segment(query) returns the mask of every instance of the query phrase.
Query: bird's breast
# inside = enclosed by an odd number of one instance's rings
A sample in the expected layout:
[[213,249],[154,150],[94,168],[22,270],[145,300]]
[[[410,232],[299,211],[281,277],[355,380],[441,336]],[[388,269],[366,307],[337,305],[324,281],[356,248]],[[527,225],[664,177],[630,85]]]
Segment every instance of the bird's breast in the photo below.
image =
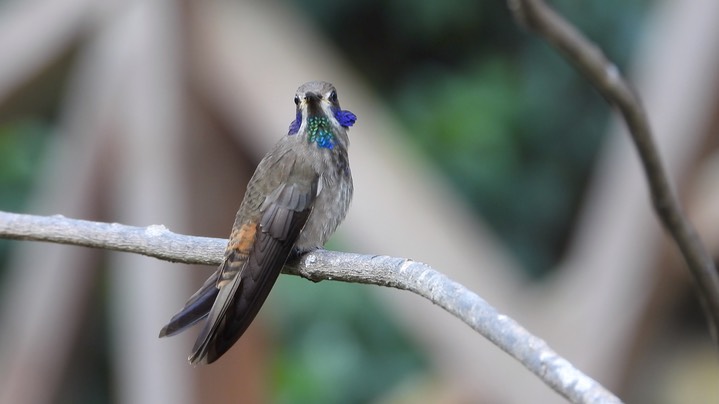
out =
[[322,172],[318,189],[318,194],[308,221],[303,229],[295,246],[299,251],[307,251],[322,247],[345,217],[351,201],[353,192],[353,185],[351,175],[348,168],[340,165],[335,161],[329,164]]

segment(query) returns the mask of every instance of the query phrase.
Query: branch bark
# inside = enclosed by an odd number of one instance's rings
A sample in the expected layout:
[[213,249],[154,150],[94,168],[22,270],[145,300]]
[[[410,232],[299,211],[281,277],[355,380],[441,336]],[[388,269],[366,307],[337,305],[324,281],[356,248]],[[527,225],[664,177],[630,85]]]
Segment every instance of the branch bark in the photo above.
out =
[[671,188],[652,134],[646,113],[638,96],[630,87],[618,68],[603,54],[600,48],[586,38],[573,26],[553,10],[542,0],[508,0],[509,6],[514,14],[517,23],[535,32],[559,51],[577,68],[602,95],[608,103],[617,108],[626,123],[639,155],[649,185],[653,206],[660,220],[679,248],[698,287],[700,299],[702,301],[712,337],[719,346],[719,336],[716,329],[719,324],[719,275],[712,259],[701,242],[693,226],[682,211]]
[[[550,387],[573,403],[620,403],[619,399],[594,380],[584,374],[555,352],[541,339],[531,334],[514,320],[502,314],[476,294],[427,265],[410,259],[339,252],[324,250],[318,250],[304,255],[285,268],[285,272],[315,281],[330,280],[386,286],[410,291],[427,299],[458,318],[520,362]],[[60,215],[40,216],[0,212],[0,238],[51,242],[135,253],[170,261],[194,264],[220,265],[227,240],[214,238],[188,236],[174,233],[161,225],[137,227],[113,223],[104,223],[66,218]]]

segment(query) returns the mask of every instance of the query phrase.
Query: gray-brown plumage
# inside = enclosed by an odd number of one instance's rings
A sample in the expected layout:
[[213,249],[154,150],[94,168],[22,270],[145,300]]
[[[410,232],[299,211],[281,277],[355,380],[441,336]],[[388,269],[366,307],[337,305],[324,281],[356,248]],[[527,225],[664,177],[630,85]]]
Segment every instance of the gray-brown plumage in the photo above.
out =
[[191,363],[212,363],[227,351],[241,336],[257,314],[292,251],[301,253],[321,248],[346,215],[352,195],[353,188],[347,153],[349,141],[346,130],[356,122],[354,114],[340,108],[335,89],[330,83],[313,81],[300,86],[295,96],[296,118],[291,124],[288,135],[282,138],[262,160],[248,184],[244,199],[237,214],[223,262],[214,273],[160,332],[161,337],[177,334],[207,316],[206,321],[189,358]]

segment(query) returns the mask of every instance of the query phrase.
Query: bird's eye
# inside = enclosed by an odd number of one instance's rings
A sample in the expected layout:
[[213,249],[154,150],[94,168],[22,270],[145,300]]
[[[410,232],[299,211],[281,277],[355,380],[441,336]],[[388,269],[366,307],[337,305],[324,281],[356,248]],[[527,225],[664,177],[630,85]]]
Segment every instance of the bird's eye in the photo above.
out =
[[337,96],[336,91],[333,90],[330,94],[329,99],[329,100],[333,102],[337,102]]
[[295,105],[299,105],[300,101],[299,97],[297,95],[296,97],[295,95],[294,100]]

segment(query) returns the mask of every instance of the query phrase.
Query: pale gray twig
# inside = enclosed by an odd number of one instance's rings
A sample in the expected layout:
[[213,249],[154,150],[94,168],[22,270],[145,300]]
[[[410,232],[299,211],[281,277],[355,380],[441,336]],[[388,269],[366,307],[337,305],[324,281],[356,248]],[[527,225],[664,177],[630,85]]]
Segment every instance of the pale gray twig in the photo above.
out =
[[[514,320],[500,313],[476,294],[427,265],[407,259],[384,256],[376,256],[321,250],[317,250],[301,257],[284,270],[288,273],[299,275],[314,281],[331,280],[388,286],[413,292],[433,302],[464,322],[520,362],[553,389],[574,403],[618,403],[619,399],[594,380],[584,374],[556,353],[541,339],[531,334]],[[161,225],[138,227],[65,218],[61,216],[38,216],[0,212],[0,238],[52,242],[136,253],[174,262],[197,264],[217,265],[221,262],[227,240],[176,234]]]

